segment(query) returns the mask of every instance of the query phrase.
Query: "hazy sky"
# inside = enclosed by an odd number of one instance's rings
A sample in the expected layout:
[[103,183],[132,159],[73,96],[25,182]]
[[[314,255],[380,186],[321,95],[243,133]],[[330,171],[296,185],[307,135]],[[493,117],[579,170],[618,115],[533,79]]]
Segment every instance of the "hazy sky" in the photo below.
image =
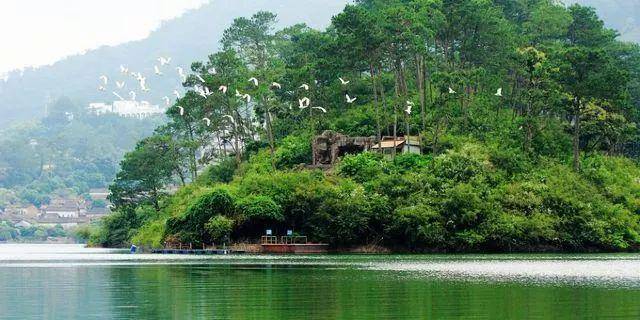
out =
[[62,58],[104,45],[113,45],[144,38],[163,21],[178,16],[188,9],[197,8],[209,0],[0,0],[0,38],[2,45],[0,52],[0,76],[11,70],[31,66],[51,64]]

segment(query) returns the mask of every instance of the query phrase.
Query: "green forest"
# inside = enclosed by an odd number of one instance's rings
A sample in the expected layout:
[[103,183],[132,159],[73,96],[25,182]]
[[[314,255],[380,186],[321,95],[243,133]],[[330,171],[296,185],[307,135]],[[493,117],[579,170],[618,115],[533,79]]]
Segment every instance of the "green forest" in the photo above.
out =
[[[276,15],[266,12],[236,19],[221,39],[221,50],[202,62],[193,62],[185,87],[189,91],[167,111],[168,122],[126,154],[110,190],[115,212],[88,236],[91,244],[112,247],[129,245],[160,247],[168,240],[198,245],[256,241],[268,228],[282,235],[287,228],[338,249],[372,245],[399,251],[425,252],[524,251],[631,251],[640,249],[640,174],[637,124],[640,120],[640,46],[618,40],[617,32],[606,28],[592,8],[576,5],[566,7],[550,0],[358,0],[333,18],[330,27],[321,32],[300,24],[275,31]],[[330,170],[310,169],[312,138],[328,129],[350,136],[420,136],[422,154],[393,154],[390,158],[374,152],[347,155]],[[168,185],[180,185],[177,193],[166,193]]]
[[162,117],[144,120],[122,118],[114,114],[94,115],[68,98],[60,98],[49,106],[48,116],[40,120],[10,126],[0,131],[0,211],[10,205],[23,205],[32,204],[38,206],[48,204],[52,197],[82,195],[88,193],[90,188],[106,188],[115,177],[119,162],[125,153],[135,147],[136,141],[151,134],[156,127],[165,121]]

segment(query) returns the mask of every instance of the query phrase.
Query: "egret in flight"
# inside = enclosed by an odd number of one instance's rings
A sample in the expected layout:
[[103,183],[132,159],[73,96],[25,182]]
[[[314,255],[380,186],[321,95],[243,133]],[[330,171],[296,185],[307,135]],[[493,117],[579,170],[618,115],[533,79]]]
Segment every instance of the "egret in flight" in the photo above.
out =
[[258,87],[259,83],[257,79],[254,77],[251,78],[247,81],[252,82],[253,82],[254,86]]
[[321,107],[312,107],[312,109],[316,109],[322,111],[323,113],[327,113],[327,110],[325,108]]
[[124,81],[120,82],[122,81],[116,81],[116,86],[120,89],[124,88],[125,84],[125,82]]
[[129,69],[122,65],[120,65],[120,71],[121,73],[126,75],[129,71]]
[[211,120],[210,119],[205,117],[205,118],[202,119],[206,124],[207,127],[209,127],[211,123]]
[[503,88],[502,90],[502,88],[498,88],[497,93],[496,91],[495,96],[501,97],[503,96],[502,93]]
[[357,99],[357,97],[355,97],[351,98],[348,94],[345,95],[347,103],[351,104],[355,102]]
[[232,116],[228,115],[224,115],[223,117],[225,117],[229,119],[233,124],[235,124],[235,120]]
[[164,74],[162,73],[157,65],[154,66],[154,71],[156,75],[161,76]]
[[346,85],[350,83],[350,81],[344,80],[344,79],[340,77],[339,79],[342,85]]
[[104,85],[107,85],[108,83],[108,77],[105,75],[101,75],[99,78],[103,81]]
[[198,80],[203,83],[207,83],[206,82],[199,74],[197,74],[195,75]]
[[301,88],[307,91],[309,91],[309,85],[307,84],[303,84],[298,88]]
[[158,60],[161,66],[168,65],[170,62],[172,58],[170,57],[160,57],[156,60]]
[[214,75],[218,74],[217,73],[217,71],[215,67],[211,67],[213,68],[210,68],[207,70],[209,74]]
[[184,108],[180,106],[175,106],[180,110],[179,112],[180,116],[183,116],[184,114]]
[[456,90],[455,92],[450,86],[448,89],[449,90],[449,94],[456,94]]
[[274,88],[282,89],[282,88],[281,84],[277,83],[278,82],[273,82],[271,86]]
[[227,90],[228,92],[228,87],[223,85],[221,85],[218,90],[219,91],[220,91],[224,94],[226,94]]

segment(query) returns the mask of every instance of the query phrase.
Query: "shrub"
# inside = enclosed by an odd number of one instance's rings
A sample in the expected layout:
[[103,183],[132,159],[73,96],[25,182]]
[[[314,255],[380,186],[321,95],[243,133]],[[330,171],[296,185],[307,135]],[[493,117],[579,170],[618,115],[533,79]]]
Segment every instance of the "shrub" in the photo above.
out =
[[188,208],[186,214],[168,219],[166,223],[166,227],[165,236],[170,235],[176,235],[180,241],[194,243],[209,243],[210,239],[208,234],[205,229],[205,224],[213,217],[217,215],[231,216],[235,210],[234,200],[226,189],[216,189],[203,195]]
[[283,139],[275,153],[275,161],[277,169],[286,169],[301,164],[311,163],[312,159],[311,135],[296,136],[292,135]]
[[395,209],[394,218],[387,231],[392,238],[394,243],[402,245],[406,245],[410,248],[423,250],[431,248],[434,249],[441,247],[446,241],[447,233],[442,222],[439,212],[432,207],[424,204],[421,204],[412,206]]
[[230,234],[233,230],[234,224],[234,220],[227,217],[221,215],[217,215],[209,220],[205,226],[205,228],[214,242],[220,242],[224,241]]
[[338,172],[341,176],[350,178],[359,183],[367,182],[372,180],[385,171],[385,162],[380,154],[367,152],[355,155],[348,155],[343,158],[338,166]]
[[215,185],[217,183],[228,183],[232,181],[235,171],[237,167],[236,162],[234,158],[229,157],[222,160],[218,164],[208,167],[198,178],[198,183],[202,185],[211,186]]

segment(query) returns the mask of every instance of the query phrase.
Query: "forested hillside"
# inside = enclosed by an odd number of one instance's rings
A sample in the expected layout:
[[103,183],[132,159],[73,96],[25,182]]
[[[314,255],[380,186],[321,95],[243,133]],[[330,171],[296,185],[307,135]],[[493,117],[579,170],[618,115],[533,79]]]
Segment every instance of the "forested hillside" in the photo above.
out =
[[[169,122],[127,154],[110,190],[115,211],[92,236],[91,242],[113,247],[133,243],[146,246],[160,246],[167,240],[199,245],[232,241],[253,241],[269,227],[281,235],[287,228],[338,248],[369,245],[416,251],[585,251],[619,251],[640,249],[640,168],[637,162],[640,91],[640,48],[636,45],[620,42],[591,9],[577,5],[567,8],[551,0],[516,1],[512,0],[360,0],[333,18],[331,26],[322,32],[302,25],[275,29],[276,15],[265,12],[237,19],[222,35],[221,51],[192,66],[192,71],[204,79],[191,75],[184,85],[190,91],[167,111]],[[310,168],[312,137],[328,129],[350,136],[420,136],[422,155],[368,152],[348,155],[328,171]],[[184,186],[173,196],[162,193],[166,185],[177,182]]]
[[114,178],[120,161],[125,153],[134,147],[136,141],[152,134],[155,127],[165,122],[164,117],[141,120],[110,115],[97,116],[87,112],[83,106],[79,106],[68,98],[62,98],[52,104],[48,116],[43,119],[13,126],[0,130],[0,210],[9,205],[32,204],[38,206],[48,203],[51,198],[57,195],[80,195],[88,192],[90,188],[106,188]]
[[[299,22],[305,22],[312,26],[325,27],[329,18],[344,6],[345,0],[278,0],[278,6],[269,0],[214,0],[201,8],[186,13],[181,17],[164,23],[146,39],[112,47],[103,47],[77,56],[73,56],[49,66],[10,73],[8,82],[0,81],[0,126],[5,126],[16,121],[37,120],[45,115],[45,106],[64,96],[73,98],[79,105],[85,105],[90,102],[110,102],[116,99],[111,93],[114,87],[112,80],[110,89],[103,92],[97,91],[99,83],[98,77],[103,74],[114,80],[118,80],[120,64],[128,67],[131,71],[140,72],[146,75],[152,75],[154,63],[159,56],[172,56],[171,74],[178,65],[188,70],[191,62],[202,59],[218,49],[218,42],[224,29],[232,22],[234,17],[257,12],[268,8],[279,14],[278,26],[284,26]],[[161,104],[161,98],[180,86],[179,82],[174,81],[175,77],[166,77],[153,80],[150,93],[138,93],[139,99]],[[135,82],[131,79],[126,81],[128,91],[136,87]]]

